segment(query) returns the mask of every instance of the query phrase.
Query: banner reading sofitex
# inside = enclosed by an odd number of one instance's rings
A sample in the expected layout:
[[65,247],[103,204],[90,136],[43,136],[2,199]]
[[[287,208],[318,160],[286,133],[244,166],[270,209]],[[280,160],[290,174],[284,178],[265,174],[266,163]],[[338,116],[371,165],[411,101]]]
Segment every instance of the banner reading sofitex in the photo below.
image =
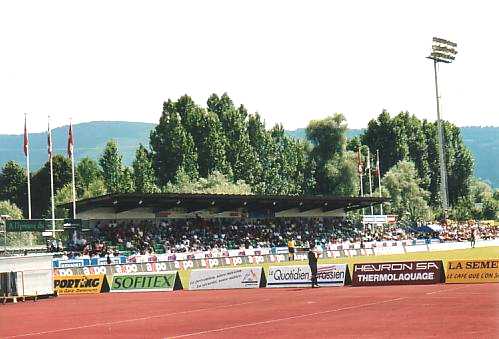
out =
[[105,275],[102,274],[98,275],[83,275],[61,276],[54,276],[54,291],[58,294],[88,294],[99,293],[107,291],[107,287],[105,279]]
[[371,286],[394,285],[406,285],[429,284],[435,284],[443,282],[443,268],[442,261],[414,261],[410,262],[394,262],[372,263],[365,263],[355,264],[353,269],[352,286]]
[[478,283],[499,282],[499,259],[483,259],[479,260],[465,260],[447,261],[446,279],[446,283]]
[[180,279],[176,271],[166,271],[168,272],[156,273],[144,273],[122,274],[117,274],[113,275],[109,285],[110,285],[110,292],[135,292],[172,291],[177,289],[181,289]]
[[[282,287],[301,287],[311,285],[311,272],[309,266],[301,265],[303,266],[269,266],[269,273],[267,277],[267,287],[273,288]],[[344,286],[348,271],[347,264],[337,264],[335,265],[318,265],[317,280],[318,278],[318,284],[325,286]]]
[[262,282],[262,267],[252,267],[250,268],[234,268],[206,269],[192,270],[190,275],[189,288],[191,290],[222,289],[247,288],[257,288],[261,286]]

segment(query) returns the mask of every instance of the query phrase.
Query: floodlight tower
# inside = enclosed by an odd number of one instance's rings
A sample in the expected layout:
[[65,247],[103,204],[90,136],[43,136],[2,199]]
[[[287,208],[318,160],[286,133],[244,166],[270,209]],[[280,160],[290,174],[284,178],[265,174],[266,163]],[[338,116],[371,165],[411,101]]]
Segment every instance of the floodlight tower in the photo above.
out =
[[444,141],[441,117],[440,112],[439,90],[438,89],[437,64],[441,62],[446,63],[450,63],[455,59],[457,44],[453,42],[444,39],[433,37],[431,54],[426,58],[433,60],[434,66],[435,87],[436,91],[437,115],[438,136],[439,144],[439,160],[441,180],[440,181],[440,187],[442,198],[442,204],[445,219],[447,219],[448,205],[448,194],[447,177],[444,153]]

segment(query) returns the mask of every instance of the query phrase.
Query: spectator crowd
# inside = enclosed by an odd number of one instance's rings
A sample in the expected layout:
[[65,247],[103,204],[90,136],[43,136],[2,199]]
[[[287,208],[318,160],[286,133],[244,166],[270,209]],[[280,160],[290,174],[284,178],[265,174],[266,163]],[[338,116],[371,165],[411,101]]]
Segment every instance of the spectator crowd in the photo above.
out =
[[219,220],[209,220],[199,219],[167,221],[133,221],[97,222],[89,232],[81,234],[76,233],[68,244],[67,249],[84,257],[104,256],[121,253],[134,254],[170,253],[210,251],[215,252],[233,249],[286,247],[288,241],[294,240],[298,247],[308,248],[312,242],[323,249],[329,249],[338,244],[380,241],[391,241],[425,239],[438,239],[442,241],[468,241],[471,234],[471,229],[475,230],[476,239],[491,239],[499,236],[495,226],[473,225],[455,223],[441,226],[439,231],[423,232],[413,228],[404,228],[396,225],[374,226],[365,227],[347,220],[338,218],[326,219],[303,219],[289,220],[281,219],[223,222]]

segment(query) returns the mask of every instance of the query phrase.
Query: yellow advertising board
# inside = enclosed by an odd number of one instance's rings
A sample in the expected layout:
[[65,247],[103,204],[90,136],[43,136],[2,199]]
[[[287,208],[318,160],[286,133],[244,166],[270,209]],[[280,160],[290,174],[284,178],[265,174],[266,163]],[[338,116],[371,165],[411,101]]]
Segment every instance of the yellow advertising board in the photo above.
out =
[[499,259],[484,259],[480,260],[464,260],[448,261],[446,269],[446,283],[476,283],[499,282]]
[[99,275],[78,275],[58,276],[54,276],[54,290],[59,294],[84,294],[101,293],[104,284],[105,278],[104,273]]

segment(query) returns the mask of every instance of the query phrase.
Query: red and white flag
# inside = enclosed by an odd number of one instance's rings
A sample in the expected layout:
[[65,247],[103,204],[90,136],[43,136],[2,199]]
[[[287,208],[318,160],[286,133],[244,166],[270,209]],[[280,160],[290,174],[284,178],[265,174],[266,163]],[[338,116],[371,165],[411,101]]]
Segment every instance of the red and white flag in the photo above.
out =
[[68,134],[68,138],[67,151],[68,157],[71,158],[73,154],[74,147],[74,143],[72,127],[72,123],[70,122]]
[[357,157],[358,169],[358,173],[359,175],[363,174],[363,166],[361,158],[360,147],[358,150]]
[[48,148],[48,152],[49,158],[52,158],[52,139],[51,135],[50,124],[48,124],[47,136]]
[[28,156],[29,148],[29,140],[28,136],[27,127],[26,116],[25,116],[24,133],[24,148],[23,148],[25,156]]
[[377,150],[376,159],[377,157],[376,162],[376,168],[375,175],[380,176],[380,164],[379,157],[379,153]]

